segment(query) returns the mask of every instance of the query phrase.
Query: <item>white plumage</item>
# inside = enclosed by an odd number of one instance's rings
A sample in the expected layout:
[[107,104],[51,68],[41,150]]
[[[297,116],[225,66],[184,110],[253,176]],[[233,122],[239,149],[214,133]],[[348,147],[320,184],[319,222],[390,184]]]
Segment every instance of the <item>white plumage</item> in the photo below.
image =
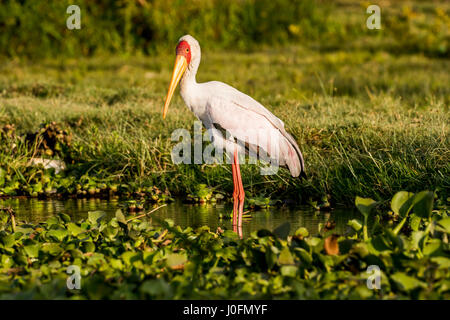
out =
[[[286,132],[283,122],[253,98],[222,82],[214,81],[203,83],[197,83],[195,78],[200,62],[201,53],[199,44],[190,34],[182,37],[179,41],[185,41],[191,46],[191,60],[180,82],[180,93],[187,106],[204,125],[214,133],[212,140],[217,149],[231,143],[223,140],[224,136],[221,129],[227,130],[232,136],[241,141],[249,142],[251,151],[256,152],[256,147],[262,148],[270,157],[280,165],[287,165],[293,177],[297,177],[304,172],[304,162],[301,151],[292,136]],[[238,145],[239,152],[244,152],[242,145]]]

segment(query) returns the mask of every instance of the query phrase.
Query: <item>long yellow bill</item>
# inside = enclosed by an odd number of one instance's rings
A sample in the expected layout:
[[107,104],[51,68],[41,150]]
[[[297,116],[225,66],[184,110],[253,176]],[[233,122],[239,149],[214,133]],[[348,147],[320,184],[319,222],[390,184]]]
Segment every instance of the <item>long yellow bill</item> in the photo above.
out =
[[176,58],[172,76],[167,95],[165,101],[163,112],[163,119],[165,119],[166,114],[168,110],[169,105],[174,92],[179,82],[187,67],[187,62],[185,57],[181,55],[177,55]]

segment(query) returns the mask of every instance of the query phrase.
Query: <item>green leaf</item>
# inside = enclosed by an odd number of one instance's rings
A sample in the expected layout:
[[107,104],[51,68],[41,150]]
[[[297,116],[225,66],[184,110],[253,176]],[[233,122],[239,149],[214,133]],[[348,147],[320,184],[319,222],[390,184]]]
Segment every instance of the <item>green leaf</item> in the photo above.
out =
[[97,268],[101,266],[102,264],[106,263],[105,259],[103,254],[97,253],[93,253],[89,258],[87,262],[87,265]]
[[127,251],[123,253],[122,252],[121,258],[127,265],[131,264],[133,262],[132,259],[137,256],[135,252]]
[[376,206],[377,202],[372,199],[368,198],[362,198],[357,196],[355,200],[355,204],[358,209],[364,217],[368,217],[373,208]]
[[42,251],[51,255],[56,256],[64,252],[64,250],[61,246],[56,243],[44,243],[42,246]]
[[106,213],[103,211],[92,211],[88,212],[88,220],[91,224],[96,225],[105,217]]
[[405,273],[401,272],[397,272],[390,277],[394,280],[401,290],[408,291],[412,290],[420,286],[421,287],[425,287],[425,284],[419,280],[410,276],[409,276]]
[[28,264],[28,260],[26,256],[22,250],[19,250],[15,256],[15,261],[20,265],[24,265],[24,266]]
[[[6,224],[9,218],[8,215],[4,214],[0,214],[0,225],[2,224]],[[1,188],[0,191],[1,193]]]
[[113,258],[112,257],[109,261],[109,263],[113,269],[115,269],[122,270],[123,268],[122,260]]
[[163,298],[167,299],[170,298],[171,287],[170,286],[164,279],[153,279],[151,280],[146,280],[141,286],[139,290],[143,293],[149,295],[153,298],[157,297],[159,298]]
[[312,254],[312,252],[318,253],[323,250],[324,244],[324,240],[321,238],[315,237],[311,237],[306,238],[305,241],[309,246]]
[[402,217],[405,217],[413,207],[413,198],[414,194],[410,192],[402,191],[400,191],[395,194],[391,201],[391,207],[394,213],[395,213]]
[[294,260],[290,251],[288,247],[286,245],[281,251],[278,260],[279,264],[284,265],[290,265],[294,264]]
[[34,258],[38,257],[40,246],[40,245],[38,242],[37,244],[24,246],[24,249],[26,253],[29,257]]
[[165,224],[170,228],[174,226],[174,220],[170,218],[166,218],[164,221]]
[[39,182],[34,185],[33,186],[33,191],[37,193],[41,193],[43,189],[43,186],[41,182]]
[[450,235],[450,217],[448,217],[443,219],[442,219],[437,222],[437,224],[436,229],[441,232],[449,233]]
[[107,238],[112,239],[117,235],[119,229],[108,226],[103,231],[103,233]]
[[187,260],[187,255],[183,253],[172,253],[167,256],[166,263],[168,267],[172,267],[180,265],[183,265]]
[[9,268],[13,266],[14,265],[14,261],[12,257],[8,255],[3,254],[2,256],[1,254],[0,264],[1,262],[1,267],[5,268]]
[[387,240],[389,241],[390,245],[393,249],[396,248],[403,250],[404,246],[403,238],[393,231],[394,230],[389,229],[385,229],[384,231],[384,235],[385,235]]
[[122,223],[126,225],[127,223],[127,221],[125,217],[122,212],[123,211],[119,209],[119,210],[116,211],[115,216],[118,222]]
[[63,229],[59,229],[55,230],[54,229],[47,232],[46,235],[55,239],[60,242],[62,242],[65,237],[66,236],[68,235],[68,231]]
[[386,240],[384,235],[378,235],[374,237],[373,237],[370,242],[370,246],[368,248],[371,253],[377,255],[384,251],[390,250],[391,249],[387,240]]
[[450,259],[446,257],[433,257],[429,259],[440,266],[440,268],[448,270],[449,268],[450,270]]
[[33,230],[35,229],[28,227],[17,226],[16,228],[16,232],[20,232],[21,233],[25,236],[28,236],[35,231]]
[[63,221],[67,223],[68,222],[71,220],[69,215],[63,213],[59,213],[58,215]]
[[297,254],[302,262],[308,266],[310,266],[311,265],[313,260],[311,255],[305,249],[301,248],[296,248],[294,249]]
[[59,218],[60,217],[55,216],[51,216],[53,217],[48,218],[45,223],[50,227],[50,226],[55,225],[59,225],[61,222]]
[[433,210],[434,196],[434,192],[428,191],[423,191],[416,194],[413,201],[414,203],[413,209],[415,214],[420,217],[423,218],[427,219],[431,216],[432,208]]
[[290,231],[290,224],[289,222],[285,222],[273,230],[273,234],[280,238],[281,239],[287,239],[288,236]]
[[431,256],[437,256],[442,254],[442,244],[441,240],[437,239],[431,239],[425,246],[424,244],[423,253],[424,255]]
[[299,236],[303,237],[307,237],[309,234],[308,230],[304,227],[302,227],[298,228],[295,232],[295,236],[299,237]]
[[1,239],[1,240],[3,244],[6,248],[10,248],[10,247],[14,246],[15,242],[15,236],[12,234],[8,235],[4,235]]
[[306,239],[307,244],[311,247],[315,247],[320,245],[322,241],[320,238],[316,237],[310,237]]
[[94,243],[90,241],[85,241],[87,242],[83,242],[83,251],[86,253],[91,252],[95,252],[95,250],[96,248]]
[[410,225],[412,230],[414,231],[418,231],[420,226],[421,220],[422,218],[414,214],[410,216]]
[[414,249],[420,249],[421,247],[421,242],[426,234],[424,231],[413,231],[411,235],[411,248]]
[[232,231],[233,230],[226,230],[223,232],[223,236],[227,238],[234,239],[238,239],[239,237],[237,233]]
[[295,278],[297,273],[298,268],[296,266],[290,265],[283,265],[280,269],[280,271],[283,276]]
[[354,229],[355,231],[359,231],[362,227],[362,223],[361,221],[356,219],[351,219],[353,220],[348,221],[347,225],[348,225]]
[[70,222],[67,225],[67,229],[72,236],[77,236],[85,231],[85,230],[74,223]]

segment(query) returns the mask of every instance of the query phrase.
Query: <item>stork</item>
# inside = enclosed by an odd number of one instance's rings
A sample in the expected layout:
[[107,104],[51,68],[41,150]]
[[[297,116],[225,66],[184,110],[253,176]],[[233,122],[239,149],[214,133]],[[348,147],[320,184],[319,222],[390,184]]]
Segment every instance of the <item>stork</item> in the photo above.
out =
[[[266,154],[278,164],[287,166],[293,177],[305,176],[303,156],[294,138],[285,130],[283,122],[253,98],[222,82],[214,81],[203,83],[197,83],[196,76],[201,58],[200,46],[197,40],[188,34],[179,39],[176,49],[176,57],[173,71],[163,110],[163,119],[165,119],[172,96],[176,87],[180,82],[180,93],[186,105],[210,132],[212,142],[215,148],[221,148],[225,147],[229,150],[233,150],[232,171],[234,189],[233,196],[234,201],[233,208],[233,227],[236,232],[236,226],[241,230],[245,194],[242,182],[239,161],[239,155],[246,152],[263,149]],[[234,139],[225,139],[222,134],[223,129],[229,132]]]

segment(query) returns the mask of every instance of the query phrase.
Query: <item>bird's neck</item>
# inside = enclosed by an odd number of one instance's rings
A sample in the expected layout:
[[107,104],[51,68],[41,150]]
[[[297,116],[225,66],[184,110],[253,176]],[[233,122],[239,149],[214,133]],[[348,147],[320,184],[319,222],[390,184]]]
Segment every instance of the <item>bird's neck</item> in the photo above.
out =
[[196,75],[198,67],[195,67],[195,66],[191,68],[187,68],[181,79],[180,84],[181,89],[183,90],[183,87],[187,87],[193,84],[196,84]]
[[190,110],[198,117],[198,111],[196,107],[196,102],[198,98],[198,93],[199,95],[198,89],[199,85],[196,80],[196,76],[197,72],[200,62],[200,58],[199,58],[192,61],[190,66],[187,69],[183,75],[180,82],[180,93],[185,103]]
[[198,67],[198,65],[194,65],[189,68],[187,68],[181,79],[180,83],[180,87],[181,95],[184,97],[188,95],[197,84],[196,79],[196,75]]

